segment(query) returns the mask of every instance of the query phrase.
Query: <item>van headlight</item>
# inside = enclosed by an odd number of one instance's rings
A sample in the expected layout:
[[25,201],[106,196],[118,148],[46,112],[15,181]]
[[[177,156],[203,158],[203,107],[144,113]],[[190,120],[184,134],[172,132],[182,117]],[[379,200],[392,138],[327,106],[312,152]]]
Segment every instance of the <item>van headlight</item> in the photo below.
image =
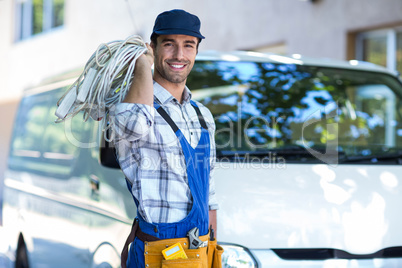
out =
[[224,249],[224,253],[222,255],[222,267],[225,268],[256,268],[258,267],[256,259],[254,257],[251,252],[247,249],[243,247],[235,245],[227,244],[223,244],[219,243],[223,248]]

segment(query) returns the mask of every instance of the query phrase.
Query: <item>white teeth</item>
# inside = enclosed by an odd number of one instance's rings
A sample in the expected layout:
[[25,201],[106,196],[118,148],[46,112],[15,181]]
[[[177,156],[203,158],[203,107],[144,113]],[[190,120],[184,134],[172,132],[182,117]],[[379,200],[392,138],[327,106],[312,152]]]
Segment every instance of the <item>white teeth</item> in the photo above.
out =
[[184,65],[170,65],[175,68],[180,68],[184,67]]

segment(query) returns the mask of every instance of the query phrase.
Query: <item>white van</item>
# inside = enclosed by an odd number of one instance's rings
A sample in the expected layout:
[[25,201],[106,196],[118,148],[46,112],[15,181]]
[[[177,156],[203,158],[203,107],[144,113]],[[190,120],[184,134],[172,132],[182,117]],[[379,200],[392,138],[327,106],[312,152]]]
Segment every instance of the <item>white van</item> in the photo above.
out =
[[[225,246],[224,267],[402,267],[402,212],[402,84],[396,75],[379,66],[355,61],[346,62],[306,59],[299,55],[285,56],[247,52],[220,53],[216,52],[200,52],[188,82],[194,98],[208,106],[216,121],[217,164],[214,173],[220,208],[218,212],[218,241]],[[83,123],[80,115],[62,124],[53,124],[56,101],[74,80],[63,80],[26,91],[21,103],[15,125],[4,185],[3,220],[4,233],[0,240],[6,241],[10,267],[118,267],[120,251],[130,228],[136,209],[114,155],[114,148],[103,140],[94,120]]]

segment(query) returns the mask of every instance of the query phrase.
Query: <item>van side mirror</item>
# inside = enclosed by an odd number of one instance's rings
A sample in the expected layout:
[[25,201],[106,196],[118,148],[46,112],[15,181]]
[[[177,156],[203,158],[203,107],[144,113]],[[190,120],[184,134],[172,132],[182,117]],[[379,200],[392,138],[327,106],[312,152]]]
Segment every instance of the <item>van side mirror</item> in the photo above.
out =
[[[120,169],[120,166],[117,159],[117,155],[116,150],[113,144],[105,140],[104,136],[102,135],[101,139],[100,154],[100,161],[101,165],[102,165],[109,168]],[[108,132],[107,135],[109,134]]]

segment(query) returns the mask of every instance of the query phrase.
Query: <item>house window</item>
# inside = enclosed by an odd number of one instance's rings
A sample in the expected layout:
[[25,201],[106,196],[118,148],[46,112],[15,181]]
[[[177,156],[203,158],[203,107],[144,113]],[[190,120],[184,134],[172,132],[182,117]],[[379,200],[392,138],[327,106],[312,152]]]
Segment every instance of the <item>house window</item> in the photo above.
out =
[[373,31],[364,32],[357,35],[356,52],[357,59],[366,61],[374,63],[386,67],[391,70],[397,71],[402,74],[402,28],[394,28],[390,29],[386,29]]
[[64,0],[16,0],[16,41],[23,40],[35,35],[45,32],[49,31],[64,24]]

